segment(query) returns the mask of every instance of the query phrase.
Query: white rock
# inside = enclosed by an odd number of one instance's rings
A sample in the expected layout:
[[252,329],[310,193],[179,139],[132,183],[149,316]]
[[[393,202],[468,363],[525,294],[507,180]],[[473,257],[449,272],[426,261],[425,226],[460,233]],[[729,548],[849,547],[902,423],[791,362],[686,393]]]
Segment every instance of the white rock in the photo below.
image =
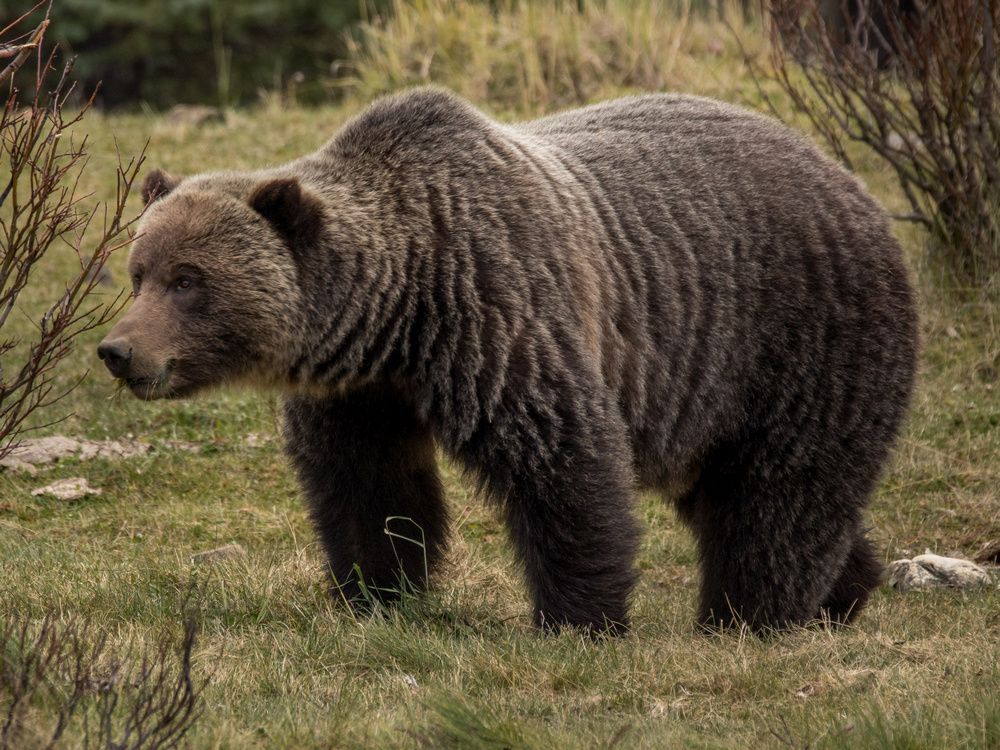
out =
[[68,457],[77,457],[81,460],[89,460],[95,458],[122,459],[145,454],[152,450],[152,445],[136,440],[90,440],[56,435],[46,437],[22,440],[9,454],[0,460],[0,467],[31,472],[32,467],[52,463]]
[[947,585],[959,587],[969,587],[987,585],[991,582],[990,574],[983,568],[971,561],[958,558],[951,558],[928,553],[914,557],[913,561],[930,571],[939,578],[946,581]]
[[9,468],[21,469],[25,467],[54,462],[62,458],[74,455],[81,448],[78,440],[63,436],[50,436],[36,439],[26,439],[19,441],[17,446],[6,456],[0,460],[0,465]]
[[79,458],[85,460],[97,458],[122,459],[142,455],[152,450],[151,445],[134,440],[119,441],[115,440],[99,441],[81,440]]
[[911,559],[896,560],[888,565],[888,583],[895,588],[904,591],[940,587],[971,588],[989,585],[991,581],[990,575],[985,569],[970,561],[958,558],[950,558],[926,552]]
[[79,499],[89,495],[102,495],[102,489],[91,487],[86,478],[79,477],[62,479],[44,487],[38,488],[32,491],[33,496],[47,495],[61,500],[70,501]]

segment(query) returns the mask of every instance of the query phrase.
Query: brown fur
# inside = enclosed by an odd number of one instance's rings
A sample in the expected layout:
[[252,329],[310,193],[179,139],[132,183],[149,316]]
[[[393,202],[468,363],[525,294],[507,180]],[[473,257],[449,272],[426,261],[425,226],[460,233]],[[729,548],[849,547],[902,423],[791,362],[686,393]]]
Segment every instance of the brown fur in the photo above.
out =
[[[446,514],[431,450],[432,440],[476,474],[502,510],[527,573],[538,623],[615,629],[626,624],[639,531],[631,510],[635,487],[685,489],[677,507],[698,538],[702,561],[701,622],[724,625],[739,617],[759,628],[807,621],[825,611],[839,621],[854,615],[877,580],[878,562],[863,534],[863,511],[905,412],[915,368],[916,322],[912,292],[885,214],[857,181],[784,126],[750,112],[709,100],[659,94],[610,102],[514,126],[498,124],[447,92],[421,90],[376,102],[317,152],[275,169],[207,174],[172,182],[155,172],[147,192],[153,200],[129,264],[141,279],[135,304],[106,340],[117,374],[140,383],[143,397],[183,396],[207,384],[247,381],[286,392],[288,449],[298,470],[337,585],[352,599],[368,584],[391,599],[402,577],[422,585],[447,542]],[[384,524],[402,515],[422,530],[424,555],[387,546]],[[195,275],[194,294],[177,293],[176,278]]]

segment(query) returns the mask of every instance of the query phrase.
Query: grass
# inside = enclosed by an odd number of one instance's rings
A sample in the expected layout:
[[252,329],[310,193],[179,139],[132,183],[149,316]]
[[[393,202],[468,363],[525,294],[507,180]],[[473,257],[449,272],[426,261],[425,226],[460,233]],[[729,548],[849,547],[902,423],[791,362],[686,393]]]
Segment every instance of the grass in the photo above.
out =
[[[123,461],[63,462],[33,476],[0,473],[0,616],[88,618],[101,624],[113,644],[153,646],[192,609],[202,625],[193,668],[210,679],[203,716],[188,738],[193,747],[532,747],[787,747],[1000,748],[1000,589],[901,594],[882,588],[857,625],[837,634],[808,629],[772,639],[697,635],[692,626],[697,574],[694,544],[669,507],[653,496],[642,497],[637,508],[647,530],[639,559],[643,575],[634,606],[635,631],[627,638],[597,644],[572,633],[546,638],[531,628],[525,591],[499,521],[446,461],[441,461],[456,526],[448,568],[435,591],[381,617],[357,619],[327,599],[322,561],[279,441],[279,404],[273,396],[216,391],[189,402],[142,403],[116,391],[108,377],[96,370],[60,406],[71,417],[46,431],[100,438],[134,435],[162,447],[146,456]],[[900,235],[921,285],[924,351],[913,413],[870,513],[873,535],[886,560],[930,550],[969,556],[1000,533],[1000,316],[995,299],[937,287],[922,262],[924,237],[903,226]],[[138,151],[149,137],[149,163],[182,174],[214,168],[248,168],[292,158],[319,145],[357,105],[342,108],[238,111],[227,124],[191,129],[168,127],[153,115],[87,117],[92,157],[83,185],[101,199],[114,191],[114,137],[126,154]],[[697,41],[727,32],[697,20],[699,34],[685,35],[677,51],[688,77],[664,85],[755,104],[754,89],[730,43],[710,56]],[[37,310],[57,290],[73,259],[55,254],[29,290],[17,330],[26,333]],[[58,478],[83,475],[104,494],[71,503],[30,496],[31,489]],[[99,364],[92,353],[101,332],[94,332],[68,359],[60,377],[68,384]],[[859,159],[864,178],[890,207],[902,205],[887,175],[870,159]],[[214,565],[194,565],[190,555],[231,542],[242,544],[248,556]],[[112,261],[116,284],[126,285],[125,256]],[[176,439],[198,443],[198,454],[165,447]],[[486,100],[501,115],[523,105]],[[529,112],[554,106],[544,99],[524,106]]]
[[[393,0],[387,22],[377,16],[361,26],[349,45],[351,57],[343,83],[363,98],[433,81],[502,113],[540,114],[559,108],[627,93],[708,86],[709,91],[734,93],[740,67],[733,65],[738,40],[722,23],[710,21],[704,3],[691,0],[554,0],[528,3],[515,0],[481,3],[458,0]],[[762,50],[765,40],[761,34],[750,34],[742,13],[730,11],[728,19],[753,52]]]

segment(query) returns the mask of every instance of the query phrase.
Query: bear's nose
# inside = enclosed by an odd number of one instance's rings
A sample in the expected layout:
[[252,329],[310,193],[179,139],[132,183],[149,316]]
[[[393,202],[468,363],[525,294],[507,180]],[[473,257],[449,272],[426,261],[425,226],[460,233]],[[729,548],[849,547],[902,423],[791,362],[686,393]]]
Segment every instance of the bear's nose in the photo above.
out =
[[108,342],[106,341],[100,344],[97,350],[98,357],[103,360],[108,369],[114,376],[119,378],[123,377],[132,358],[132,348],[126,341],[120,340]]

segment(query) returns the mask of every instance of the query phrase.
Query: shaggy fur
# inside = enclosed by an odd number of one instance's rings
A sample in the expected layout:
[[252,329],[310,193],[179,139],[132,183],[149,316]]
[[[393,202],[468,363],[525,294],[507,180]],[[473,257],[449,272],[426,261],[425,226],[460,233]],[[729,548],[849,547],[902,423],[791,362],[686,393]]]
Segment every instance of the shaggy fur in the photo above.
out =
[[[638,486],[677,495],[680,514],[697,535],[703,568],[699,621],[712,626],[743,619],[756,629],[809,621],[822,613],[844,622],[864,604],[880,566],[863,532],[863,513],[905,411],[914,375],[917,331],[913,295],[885,214],[859,183],[785,126],[734,106],[687,96],[655,95],[618,100],[512,126],[498,124],[454,96],[437,90],[419,90],[376,102],[315,153],[276,169],[175,179],[157,171],[149,179],[150,208],[130,261],[141,286],[135,305],[103,345],[122,376],[143,397],[184,395],[205,384],[242,380],[277,387],[287,393],[287,441],[336,581],[350,600],[361,594],[359,579],[391,599],[401,577],[421,586],[446,547],[447,519],[434,460],[434,443],[474,472],[502,510],[526,572],[538,624],[615,630],[627,625],[639,532],[632,505]],[[401,534],[423,540],[426,551],[384,533],[388,518],[413,521]]]

